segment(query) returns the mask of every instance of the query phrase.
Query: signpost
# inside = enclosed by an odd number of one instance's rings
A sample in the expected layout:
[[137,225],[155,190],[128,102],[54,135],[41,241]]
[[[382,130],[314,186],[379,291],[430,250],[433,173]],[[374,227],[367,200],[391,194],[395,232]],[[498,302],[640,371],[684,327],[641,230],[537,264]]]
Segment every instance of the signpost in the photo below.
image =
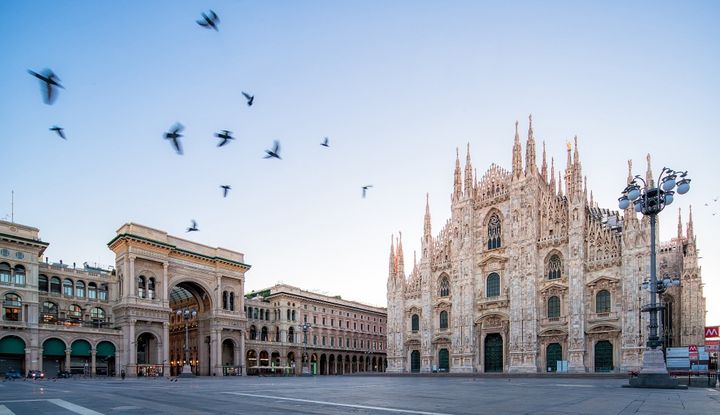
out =
[[705,329],[705,338],[715,338],[720,337],[720,326],[706,326]]

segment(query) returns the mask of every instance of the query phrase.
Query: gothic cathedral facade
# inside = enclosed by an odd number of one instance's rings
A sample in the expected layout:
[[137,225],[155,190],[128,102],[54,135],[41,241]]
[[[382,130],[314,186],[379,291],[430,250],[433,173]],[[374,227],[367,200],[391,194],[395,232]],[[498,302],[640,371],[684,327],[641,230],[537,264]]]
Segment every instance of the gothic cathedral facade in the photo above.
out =
[[[541,167],[536,164],[536,146],[530,117],[523,167],[521,144],[516,125],[511,172],[493,164],[479,180],[474,176],[468,147],[463,179],[458,153],[455,167],[450,218],[438,234],[432,235],[429,200],[426,204],[420,261],[414,263],[410,274],[406,276],[401,238],[391,242],[387,296],[388,303],[387,340],[388,372],[489,372],[530,373],[561,370],[576,372],[624,371],[640,368],[650,319],[640,308],[649,302],[649,293],[640,286],[649,275],[649,221],[629,208],[622,212],[597,207],[583,177],[576,136],[574,149],[568,143],[565,173],[556,175],[552,159],[549,173],[543,144]],[[659,319],[665,347],[702,343],[706,311],[691,212],[685,230],[679,217],[677,237],[658,244],[658,275],[681,278],[681,285],[670,288],[660,297],[665,309]],[[649,155],[646,176],[652,177]]]

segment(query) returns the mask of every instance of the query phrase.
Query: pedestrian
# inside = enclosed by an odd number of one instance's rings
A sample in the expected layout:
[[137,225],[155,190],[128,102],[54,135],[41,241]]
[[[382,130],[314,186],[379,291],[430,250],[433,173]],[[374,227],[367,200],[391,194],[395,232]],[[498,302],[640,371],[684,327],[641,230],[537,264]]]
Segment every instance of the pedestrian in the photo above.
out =
[[121,379],[124,380],[126,376],[125,370],[121,370]]

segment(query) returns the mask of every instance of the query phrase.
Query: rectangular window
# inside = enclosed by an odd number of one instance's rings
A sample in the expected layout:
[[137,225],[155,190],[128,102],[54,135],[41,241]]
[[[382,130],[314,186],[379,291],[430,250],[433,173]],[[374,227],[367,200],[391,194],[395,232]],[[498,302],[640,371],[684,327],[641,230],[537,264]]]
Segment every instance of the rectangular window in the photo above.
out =
[[314,335],[313,338],[313,345],[317,345],[317,335]]

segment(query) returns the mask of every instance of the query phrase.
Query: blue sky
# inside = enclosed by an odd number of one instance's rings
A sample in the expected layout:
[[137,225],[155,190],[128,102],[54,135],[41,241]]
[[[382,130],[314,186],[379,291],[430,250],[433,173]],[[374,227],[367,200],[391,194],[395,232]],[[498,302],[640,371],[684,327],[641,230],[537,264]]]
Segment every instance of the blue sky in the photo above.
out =
[[[716,169],[720,48],[717,2],[485,2],[372,1],[48,2],[7,1],[0,3],[0,127],[5,179],[0,181],[0,217],[10,214],[10,192],[15,191],[15,221],[40,228],[51,261],[114,263],[106,244],[125,221],[140,222],[201,243],[240,250],[254,267],[247,275],[247,289],[263,288],[279,281],[384,306],[390,234],[402,231],[408,272],[422,232],[425,194],[429,192],[435,234],[448,217],[456,148],[470,143],[473,164],[480,176],[493,161],[509,169],[515,119],[526,136],[528,114],[533,113],[535,135],[564,168],[565,142],[578,134],[584,174],[600,206],[614,208],[627,176],[626,160],[633,158],[636,174],[645,174],[645,154],[651,151],[656,175],[664,165],[691,171],[693,189],[661,215],[661,237],[666,240],[676,233],[677,207],[693,206],[708,306],[708,323],[720,323],[720,308],[713,299],[720,293],[717,231],[720,223],[720,205],[709,202],[720,193]],[[53,106],[42,104],[38,84],[26,71],[52,68],[66,86]],[[178,121],[185,125],[184,156],[176,155],[162,134]],[[202,29],[194,21],[209,8],[220,15],[219,32]],[[212,134],[224,128],[233,131],[237,139],[219,150]],[[282,161],[261,158],[276,138],[282,145]],[[68,141],[60,140],[47,129],[55,124],[65,127]],[[240,91],[255,93],[255,105],[246,107]],[[202,232],[185,235],[190,219],[196,219]],[[229,198],[221,198],[220,184],[233,185]],[[361,199],[361,185],[374,184],[367,199]],[[323,136],[330,136],[330,149],[319,146]]]

